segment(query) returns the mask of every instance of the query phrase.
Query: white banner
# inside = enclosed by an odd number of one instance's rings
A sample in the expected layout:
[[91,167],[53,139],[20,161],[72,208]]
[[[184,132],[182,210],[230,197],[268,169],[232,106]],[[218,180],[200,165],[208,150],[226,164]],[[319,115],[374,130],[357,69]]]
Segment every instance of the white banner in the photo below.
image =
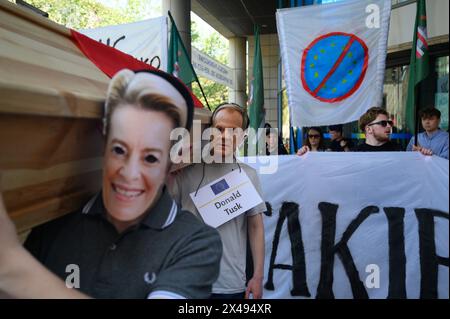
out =
[[[309,153],[304,156],[278,156],[278,171],[273,174],[260,174],[264,199],[270,206],[269,212],[264,216],[265,238],[264,298],[376,298],[449,298],[449,212],[449,161],[436,156],[425,157],[416,152],[394,153]],[[258,170],[265,164],[249,164]]]
[[[83,34],[133,56],[138,59],[159,68],[163,70],[167,70],[167,39],[168,29],[166,16],[133,23],[91,29],[79,30]],[[231,88],[235,88],[235,86],[232,69],[217,61],[193,47],[192,48],[192,62],[195,72],[199,75]]]
[[371,106],[381,106],[391,5],[391,0],[348,0],[341,2],[278,10],[276,14],[277,26],[283,63],[292,124],[294,126],[316,126],[347,123],[356,120]]
[[192,47],[192,63],[195,70],[198,75],[209,79],[215,82],[226,86],[234,89],[235,85],[233,77],[233,73],[232,69],[203,53],[194,47]]
[[137,59],[163,70],[167,70],[167,39],[168,29],[166,17],[159,17],[133,23],[109,26],[92,29],[85,29],[78,31],[93,39],[101,42],[117,49],[123,52],[131,55]]

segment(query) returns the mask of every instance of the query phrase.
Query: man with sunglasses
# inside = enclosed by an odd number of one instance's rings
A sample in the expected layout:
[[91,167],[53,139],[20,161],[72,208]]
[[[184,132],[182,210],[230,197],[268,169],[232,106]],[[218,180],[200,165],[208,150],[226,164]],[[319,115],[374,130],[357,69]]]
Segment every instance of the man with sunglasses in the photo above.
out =
[[387,111],[380,107],[372,107],[364,114],[359,118],[359,127],[365,134],[365,142],[355,147],[352,151],[361,152],[371,152],[376,151],[381,152],[402,151],[401,146],[389,140],[392,132],[393,122],[389,119],[389,115]]

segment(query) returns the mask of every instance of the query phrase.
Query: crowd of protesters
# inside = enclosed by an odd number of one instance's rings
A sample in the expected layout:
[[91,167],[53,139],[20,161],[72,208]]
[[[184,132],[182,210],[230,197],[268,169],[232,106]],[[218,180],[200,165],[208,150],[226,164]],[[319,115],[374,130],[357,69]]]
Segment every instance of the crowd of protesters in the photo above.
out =
[[[405,150],[401,145],[391,140],[395,128],[394,123],[389,114],[384,108],[378,107],[372,107],[361,116],[358,122],[359,128],[364,135],[364,140],[358,143],[354,143],[352,139],[343,135],[343,124],[328,126],[329,142],[325,138],[324,133],[321,127],[312,127],[306,128],[304,138],[304,145],[297,150],[296,154],[300,156],[310,152],[393,152],[391,151],[400,152]],[[416,144],[414,135],[409,141],[406,151],[417,151],[425,155],[430,156],[435,155],[449,160],[449,134],[440,128],[441,113],[437,108],[430,107],[420,110],[420,118],[423,131],[418,134],[418,141]],[[275,144],[271,138],[267,138],[267,155],[283,155],[288,153],[279,138],[278,146],[281,151],[277,151],[273,149]]]
[[[0,295],[29,298],[47,297],[52,298],[211,298],[229,299],[261,298],[264,261],[264,227],[262,215],[267,209],[263,201],[214,229],[206,225],[192,196],[212,182],[234,171],[244,173],[262,199],[261,185],[255,170],[236,159],[235,152],[244,139],[243,135],[227,136],[226,129],[239,129],[243,132],[249,127],[249,121],[246,108],[233,103],[224,103],[213,112],[211,127],[220,132],[221,137],[211,144],[211,153],[219,161],[207,164],[201,162],[174,172],[169,157],[169,133],[172,128],[180,126],[190,129],[192,124],[193,104],[190,94],[174,77],[162,72],[134,72],[125,69],[112,79],[107,96],[105,118],[105,137],[106,143],[102,190],[80,210],[33,230],[24,247],[20,244],[13,225],[8,216],[0,193]],[[386,110],[380,107],[372,107],[359,118],[359,128],[365,135],[365,140],[357,145],[343,135],[343,125],[328,126],[330,142],[326,143],[322,129],[318,126],[306,129],[305,144],[296,153],[301,156],[309,152],[380,152],[403,151],[401,146],[391,140],[393,123]],[[436,108],[426,108],[420,113],[423,132],[419,134],[417,144],[414,138],[408,144],[407,151],[417,151],[427,156],[435,155],[448,159],[448,133],[439,129],[441,113]],[[68,290],[63,281],[66,275],[66,264],[70,262],[81,265],[85,274],[80,290]],[[283,155],[288,154],[278,133],[266,124],[266,155]],[[246,278],[247,247],[252,260],[252,276]],[[233,163],[223,163],[225,157],[233,157]]]

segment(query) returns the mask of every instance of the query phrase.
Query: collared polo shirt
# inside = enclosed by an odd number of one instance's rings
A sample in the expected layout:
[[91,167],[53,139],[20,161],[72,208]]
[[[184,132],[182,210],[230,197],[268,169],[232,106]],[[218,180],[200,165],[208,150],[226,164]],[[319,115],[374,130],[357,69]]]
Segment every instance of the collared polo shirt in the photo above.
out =
[[[267,210],[265,202],[263,202],[240,215],[221,225],[217,229],[221,238],[223,246],[223,255],[221,260],[219,277],[213,285],[212,292],[216,294],[232,294],[244,292],[246,288],[245,284],[246,280],[247,234],[247,217],[261,214]],[[263,195],[258,176],[256,170],[249,166],[243,163],[213,163],[209,164],[199,163],[184,168],[176,173],[170,188],[170,192],[175,200],[182,208],[195,214],[199,219],[203,220],[189,194],[219,178],[235,170],[242,170],[246,173],[259,195],[263,198]]]
[[74,275],[73,266],[78,267],[79,273],[80,291],[94,298],[209,298],[212,285],[218,277],[222,248],[220,237],[216,230],[198,221],[190,212],[181,211],[164,188],[162,196],[140,223],[119,234],[111,223],[107,219],[101,193],[92,198],[82,210],[68,215],[34,229],[25,243],[25,247],[50,270],[65,281],[69,275]]

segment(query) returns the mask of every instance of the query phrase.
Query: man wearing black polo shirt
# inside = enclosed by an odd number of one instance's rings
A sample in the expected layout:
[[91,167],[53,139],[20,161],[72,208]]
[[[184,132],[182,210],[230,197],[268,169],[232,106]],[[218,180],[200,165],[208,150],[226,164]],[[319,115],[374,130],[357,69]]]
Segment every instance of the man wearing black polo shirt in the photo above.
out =
[[222,245],[218,232],[200,221],[190,213],[179,208],[169,195],[165,186],[166,178],[171,166],[170,151],[172,145],[170,134],[175,127],[191,128],[193,113],[193,102],[188,89],[173,76],[156,70],[136,72],[124,69],[118,72],[111,80],[105,105],[104,131],[106,143],[103,162],[102,189],[81,210],[35,228],[27,240],[25,251],[19,241],[13,225],[7,214],[0,191],[0,293],[15,298],[116,298],[155,299],[208,298],[219,273]]
[[[208,298],[210,291],[207,287],[215,277],[213,265],[221,249],[219,240],[212,229],[208,230],[192,216],[190,212],[179,209],[165,188],[161,197],[154,207],[148,209],[143,220],[138,224],[119,234],[108,220],[103,200],[100,193],[87,203],[81,211],[66,216],[37,228],[33,231],[25,243],[25,248],[36,258],[44,263],[46,267],[59,277],[66,280],[73,271],[68,271],[67,265],[76,265],[80,271],[79,291],[96,298],[125,299],[161,298],[165,299]],[[201,283],[196,280],[203,280],[207,281]]]
[[365,142],[355,147],[352,151],[361,152],[381,152],[402,151],[401,146],[389,140],[392,132],[392,128],[393,124],[391,120],[389,120],[389,116],[387,111],[380,107],[372,107],[364,114],[359,118],[359,127],[365,134]]

